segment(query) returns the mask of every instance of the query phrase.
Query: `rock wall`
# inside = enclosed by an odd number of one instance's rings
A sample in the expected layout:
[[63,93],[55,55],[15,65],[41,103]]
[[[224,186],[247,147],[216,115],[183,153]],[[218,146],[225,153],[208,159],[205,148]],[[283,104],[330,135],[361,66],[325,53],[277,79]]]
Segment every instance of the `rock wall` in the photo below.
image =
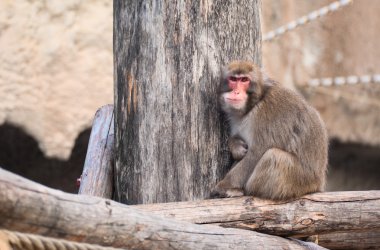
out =
[[[112,1],[106,0],[59,0],[21,1],[3,0],[0,5],[0,124],[9,123],[20,127],[36,139],[42,151],[49,157],[68,158],[73,147],[75,139],[80,132],[91,126],[91,122],[97,108],[105,104],[113,102]],[[380,23],[380,1],[362,0],[356,1],[350,6],[297,29],[271,42],[263,43],[263,64],[269,75],[290,87],[299,89],[313,105],[318,108],[327,124],[330,136],[346,141],[380,145],[380,85],[371,84],[359,86],[321,87],[309,89],[304,84],[312,78],[380,73],[380,52],[377,48]],[[332,0],[309,1],[299,0],[264,0],[262,4],[263,33],[270,31],[299,17],[333,2]]]
[[90,0],[86,1],[74,0],[59,0],[21,1],[2,0],[0,6],[0,124],[5,122],[16,125],[22,128],[39,141],[39,146],[47,156],[67,159],[70,155],[75,139],[81,131],[91,126],[92,119],[96,109],[102,105],[113,102],[113,67],[112,44],[112,1],[106,0]]
[[[380,84],[371,83],[352,86],[321,87],[311,88],[305,86],[308,80],[315,78],[375,74],[380,74],[380,51],[377,47],[380,36],[378,30],[380,26],[380,1],[366,0],[360,0],[342,9],[296,29],[270,42],[263,43],[263,64],[269,74],[281,82],[291,87],[299,89],[320,112],[327,126],[330,137],[334,137],[347,142],[357,142],[374,145],[380,145]],[[280,1],[273,0],[269,1],[262,1],[263,15],[263,34],[333,2],[325,0],[315,1],[289,0]]]

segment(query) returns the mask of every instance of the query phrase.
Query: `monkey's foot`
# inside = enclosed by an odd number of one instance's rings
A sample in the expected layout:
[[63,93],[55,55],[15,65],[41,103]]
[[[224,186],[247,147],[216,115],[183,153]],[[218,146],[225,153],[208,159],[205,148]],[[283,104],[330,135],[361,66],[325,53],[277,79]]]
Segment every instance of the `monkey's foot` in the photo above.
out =
[[228,197],[239,197],[244,195],[244,193],[242,189],[230,189],[226,191],[227,198]]
[[244,193],[242,189],[234,188],[233,189],[229,189],[221,191],[217,190],[213,190],[210,195],[210,198],[214,198],[212,199],[219,198],[226,198],[239,197],[244,195]]

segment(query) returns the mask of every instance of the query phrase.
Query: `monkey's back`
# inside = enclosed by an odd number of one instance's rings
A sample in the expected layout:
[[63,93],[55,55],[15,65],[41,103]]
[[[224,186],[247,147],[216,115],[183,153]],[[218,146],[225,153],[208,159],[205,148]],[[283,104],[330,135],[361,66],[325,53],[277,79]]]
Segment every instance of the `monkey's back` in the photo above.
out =
[[[324,184],[325,174],[327,167],[328,141],[326,129],[324,124],[318,112],[312,107],[299,95],[293,91],[282,87],[278,83],[273,83],[273,85],[268,89],[263,98],[251,111],[253,116],[254,123],[253,130],[253,137],[254,144],[252,149],[258,158],[267,150],[271,148],[278,148],[294,155],[298,158],[307,176],[318,178],[322,188]],[[261,145],[257,148],[255,145]]]

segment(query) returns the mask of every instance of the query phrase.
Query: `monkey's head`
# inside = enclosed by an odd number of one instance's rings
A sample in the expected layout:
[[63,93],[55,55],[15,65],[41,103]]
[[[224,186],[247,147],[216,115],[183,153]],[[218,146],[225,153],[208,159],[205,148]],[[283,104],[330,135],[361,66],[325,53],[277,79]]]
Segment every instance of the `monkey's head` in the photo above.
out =
[[242,61],[234,61],[227,66],[222,70],[221,81],[219,92],[221,107],[226,113],[233,114],[239,114],[243,115],[249,111],[261,98],[263,91],[263,75],[259,67],[250,62]]

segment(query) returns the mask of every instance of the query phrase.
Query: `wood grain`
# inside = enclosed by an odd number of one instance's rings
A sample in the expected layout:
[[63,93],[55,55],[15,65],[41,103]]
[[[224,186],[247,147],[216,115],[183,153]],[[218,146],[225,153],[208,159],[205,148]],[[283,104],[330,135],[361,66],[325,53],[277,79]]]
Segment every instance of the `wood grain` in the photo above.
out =
[[18,176],[0,168],[0,228],[21,232],[39,234],[45,236],[69,240],[130,249],[307,249],[310,245],[318,248],[318,246],[274,236],[244,230],[223,228],[207,225],[197,225],[186,222],[181,222],[153,215],[149,212],[144,212],[130,206],[124,205],[110,200],[97,197],[71,194],[51,189]]
[[369,231],[380,230],[380,191],[357,191],[353,192],[335,192],[317,193],[304,196],[299,199],[289,202],[276,202],[250,197],[246,197],[185,202],[139,205],[133,206],[139,209],[154,214],[185,221],[201,224],[216,224],[225,227],[229,227],[252,230],[273,235],[288,236],[306,236],[336,232],[365,231]]
[[380,233],[379,229],[374,231],[360,232],[345,232],[328,234],[320,235],[318,237],[318,244],[325,247],[329,249],[339,249],[343,250],[354,249],[358,249],[362,250],[367,249],[380,249]]
[[116,153],[115,164],[116,200],[129,204],[177,201],[203,199],[208,196],[211,189],[225,174],[230,166],[230,158],[226,143],[227,137],[226,120],[219,114],[217,98],[217,88],[219,81],[220,67],[233,60],[240,59],[253,60],[260,65],[261,59],[260,0],[241,0],[238,5],[233,1],[182,1],[128,1],[114,0],[114,56]]
[[113,105],[105,105],[99,109],[96,113],[93,123],[89,142],[85,162],[80,184],[79,194],[91,195],[106,198],[112,198],[113,190],[113,182],[114,138],[114,128],[113,109]]

